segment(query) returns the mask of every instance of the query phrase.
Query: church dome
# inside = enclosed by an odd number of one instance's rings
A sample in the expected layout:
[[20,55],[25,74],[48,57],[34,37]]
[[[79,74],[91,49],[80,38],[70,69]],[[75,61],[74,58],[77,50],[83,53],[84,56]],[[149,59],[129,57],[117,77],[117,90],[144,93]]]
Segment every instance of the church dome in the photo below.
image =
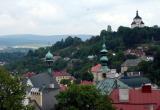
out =
[[139,15],[137,10],[136,15],[137,16],[133,19],[142,19]]
[[108,58],[106,56],[102,56],[100,59],[100,61],[108,61]]
[[104,53],[106,53],[109,52],[105,49],[103,49],[99,52]]
[[109,51],[106,49],[106,45],[104,43],[102,46],[103,49],[99,52],[103,53],[107,53]]
[[46,60],[50,60],[53,59],[53,56],[49,50],[45,57]]

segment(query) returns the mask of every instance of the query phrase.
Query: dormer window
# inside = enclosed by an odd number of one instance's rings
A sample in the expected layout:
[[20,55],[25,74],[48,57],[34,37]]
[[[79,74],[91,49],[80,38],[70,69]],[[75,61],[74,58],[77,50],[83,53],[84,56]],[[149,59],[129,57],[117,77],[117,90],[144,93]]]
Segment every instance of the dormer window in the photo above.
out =
[[49,84],[49,88],[54,88],[54,84]]
[[119,89],[119,101],[122,102],[128,102],[129,100],[129,89]]

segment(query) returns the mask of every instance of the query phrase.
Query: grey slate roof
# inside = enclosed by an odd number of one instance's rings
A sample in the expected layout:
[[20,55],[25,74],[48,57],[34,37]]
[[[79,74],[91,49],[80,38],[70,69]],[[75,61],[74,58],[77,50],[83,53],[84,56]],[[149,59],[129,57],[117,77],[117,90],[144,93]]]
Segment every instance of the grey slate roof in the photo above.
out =
[[41,73],[39,74],[38,74],[34,76],[33,75],[30,79],[34,87],[42,89],[44,88],[48,88],[49,86],[49,84],[54,84],[55,89],[56,88],[59,88],[59,86],[54,77],[51,75],[47,73]]
[[132,25],[137,23],[135,22],[134,20],[131,24]]
[[55,104],[57,104],[57,100],[56,100],[55,96],[58,95],[59,91],[58,89],[53,91],[54,90],[51,90],[47,89],[49,90],[44,90],[43,93],[43,97],[42,104],[43,102],[42,109],[45,110],[54,110]]
[[121,81],[130,87],[135,88],[140,87],[144,84],[148,83],[152,83],[151,82],[148,78],[140,76],[135,76],[133,77],[123,77],[119,80]]
[[133,67],[138,65],[142,60],[140,59],[128,59],[130,60],[126,60],[121,66],[122,67]]
[[113,89],[117,87],[117,88],[121,88],[125,89],[130,87],[119,80],[114,78],[108,78],[106,79],[105,79],[101,81],[97,84],[97,89],[99,89],[101,93],[105,95],[106,94],[110,94],[111,93]]
[[[39,74],[38,74],[34,76],[33,75],[30,79],[33,85],[33,87],[39,88],[42,92],[43,93],[42,96],[43,97],[42,100],[42,110],[54,110],[54,107],[57,102],[55,97],[59,92],[59,87],[58,83],[57,83],[55,78],[51,75],[47,73],[41,73]],[[54,88],[49,88],[49,84],[54,84]]]
[[144,24],[143,20],[142,22],[141,20],[141,24]]
[[138,15],[135,15],[137,16],[133,19],[143,19]]

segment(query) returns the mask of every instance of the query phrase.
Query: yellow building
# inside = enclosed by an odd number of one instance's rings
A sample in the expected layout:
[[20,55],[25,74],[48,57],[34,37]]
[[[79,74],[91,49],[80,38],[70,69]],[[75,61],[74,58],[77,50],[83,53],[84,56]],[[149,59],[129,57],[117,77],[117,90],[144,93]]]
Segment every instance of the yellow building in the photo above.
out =
[[69,79],[73,80],[73,77],[68,73],[64,71],[54,71],[53,73],[53,77],[55,77],[57,82],[58,82],[59,85],[61,81],[61,80],[65,79]]

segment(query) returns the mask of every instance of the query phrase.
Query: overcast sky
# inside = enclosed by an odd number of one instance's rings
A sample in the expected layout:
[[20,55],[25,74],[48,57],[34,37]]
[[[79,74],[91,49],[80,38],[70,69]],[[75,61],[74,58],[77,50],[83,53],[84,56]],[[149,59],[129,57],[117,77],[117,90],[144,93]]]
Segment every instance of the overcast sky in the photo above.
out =
[[146,26],[160,25],[160,0],[0,0],[0,35],[9,34],[41,34],[46,35],[69,34],[99,34],[102,29],[106,29],[107,25],[111,25],[114,31],[121,25],[130,27],[130,25],[136,13],[136,10],[139,10],[139,14],[143,19]]

